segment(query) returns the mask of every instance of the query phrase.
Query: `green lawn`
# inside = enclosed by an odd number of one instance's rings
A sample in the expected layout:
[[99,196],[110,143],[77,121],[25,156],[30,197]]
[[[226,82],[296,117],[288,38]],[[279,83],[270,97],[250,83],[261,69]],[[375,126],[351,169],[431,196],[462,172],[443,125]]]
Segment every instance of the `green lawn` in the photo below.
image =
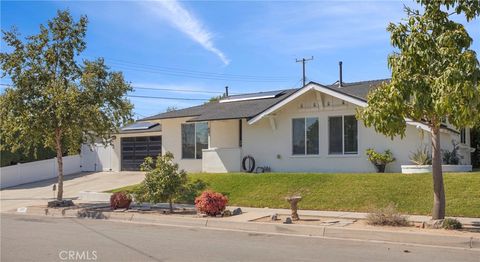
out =
[[[385,206],[392,202],[397,204],[399,211],[403,213],[429,215],[432,207],[433,195],[431,174],[417,174],[413,175],[397,174],[330,174],[278,173],[254,174],[202,174],[189,174],[190,179],[200,179],[208,183],[209,187],[228,196],[230,205],[255,207],[288,208],[287,202],[283,198],[289,195],[301,195],[303,199],[298,206],[302,209],[321,210],[354,211],[369,212],[372,208]],[[446,212],[448,216],[480,217],[480,172],[473,173],[444,174],[447,203]],[[130,190],[136,186],[131,186],[113,191]]]

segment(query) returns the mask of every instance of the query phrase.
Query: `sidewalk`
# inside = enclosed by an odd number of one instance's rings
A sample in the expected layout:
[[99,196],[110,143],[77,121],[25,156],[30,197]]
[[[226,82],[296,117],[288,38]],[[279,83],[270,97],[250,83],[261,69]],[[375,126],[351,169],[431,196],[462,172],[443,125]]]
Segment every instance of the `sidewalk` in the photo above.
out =
[[[342,239],[354,241],[368,241],[392,243],[399,243],[407,245],[424,245],[443,248],[466,249],[480,252],[480,233],[461,231],[455,231],[439,229],[435,230],[421,229],[413,227],[382,227],[366,226],[352,227],[337,225],[321,225],[287,224],[268,222],[251,222],[253,220],[273,214],[289,214],[291,210],[285,209],[251,208],[242,207],[243,214],[229,217],[199,217],[195,215],[165,215],[160,213],[130,212],[96,212],[95,216],[100,213],[99,222],[106,221],[166,226],[186,227],[204,229],[217,230],[240,231],[257,234],[286,235],[304,237],[319,237],[329,239]],[[29,207],[23,212],[14,212],[18,214],[62,218],[78,219],[78,212],[84,209],[47,209],[38,205],[37,207]],[[319,216],[327,218],[326,221],[332,218],[353,219],[353,220],[365,218],[366,213],[317,211],[300,210],[299,216]],[[424,216],[413,216],[409,218],[419,222],[426,221],[431,218]],[[480,220],[475,218],[462,218],[463,222]],[[180,209],[193,207],[190,205],[175,205]],[[230,211],[236,207],[229,207]],[[107,203],[101,203],[104,207]],[[162,203],[162,207],[167,205]]]
[[[243,217],[241,216],[237,216],[226,218],[232,221],[240,221],[246,222],[252,219],[254,219],[260,216],[269,216],[273,214],[281,214],[288,215],[291,213],[290,209],[261,208],[240,207],[248,216]],[[332,211],[303,210],[298,210],[299,216],[305,215],[306,216],[316,216],[334,218],[357,219],[366,219],[368,213],[356,212]],[[421,223],[431,220],[431,216],[413,215],[406,215],[409,221]],[[467,225],[471,225],[475,223],[480,224],[480,218],[454,217],[459,220],[462,224]],[[234,206],[227,207],[232,210],[238,207]]]

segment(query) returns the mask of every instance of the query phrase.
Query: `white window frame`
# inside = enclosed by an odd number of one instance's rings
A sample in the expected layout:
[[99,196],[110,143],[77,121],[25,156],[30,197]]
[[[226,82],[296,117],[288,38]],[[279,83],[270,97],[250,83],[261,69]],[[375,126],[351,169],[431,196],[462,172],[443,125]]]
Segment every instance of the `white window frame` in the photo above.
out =
[[[316,156],[320,155],[320,121],[319,117],[295,117],[291,119],[291,146],[291,155],[296,157],[299,156]],[[314,154],[308,154],[307,151],[307,118],[314,119],[316,119],[318,123],[318,153]],[[304,119],[304,153],[302,154],[294,154],[293,149],[293,132],[294,134],[293,127],[294,129],[293,120],[296,119]]]
[[[183,155],[183,144],[182,137],[180,137],[181,141],[181,149],[182,161],[183,159],[188,160],[200,160],[204,157],[202,155],[202,158],[197,158],[197,153],[196,155],[197,149],[197,143],[196,138],[197,124],[203,123],[207,123],[207,147],[210,147],[210,128],[208,124],[208,122],[204,121],[202,122],[184,123],[181,124],[181,129],[183,125],[187,125],[192,124],[194,125],[194,157],[192,158],[184,158]],[[181,132],[182,134],[182,129]]]
[[[327,131],[328,143],[328,148],[327,148],[329,157],[330,156],[353,156],[358,155],[359,142],[358,121],[355,116],[356,115],[332,115],[327,117],[327,127],[328,133]],[[341,136],[342,140],[342,153],[330,153],[330,118],[334,118],[336,117],[341,117],[342,119],[342,132]],[[357,121],[357,130],[356,134],[357,138],[357,151],[355,152],[345,152],[345,116],[354,116]]]

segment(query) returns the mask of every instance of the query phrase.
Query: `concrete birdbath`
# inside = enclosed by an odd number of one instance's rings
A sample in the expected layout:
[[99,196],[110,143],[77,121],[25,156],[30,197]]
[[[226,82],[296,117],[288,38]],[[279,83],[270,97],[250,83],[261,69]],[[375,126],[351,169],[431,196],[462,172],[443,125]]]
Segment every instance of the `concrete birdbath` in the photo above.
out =
[[292,196],[290,197],[286,197],[285,199],[290,203],[291,209],[291,214],[292,220],[297,221],[300,219],[297,212],[298,208],[297,206],[298,202],[303,198],[300,196]]

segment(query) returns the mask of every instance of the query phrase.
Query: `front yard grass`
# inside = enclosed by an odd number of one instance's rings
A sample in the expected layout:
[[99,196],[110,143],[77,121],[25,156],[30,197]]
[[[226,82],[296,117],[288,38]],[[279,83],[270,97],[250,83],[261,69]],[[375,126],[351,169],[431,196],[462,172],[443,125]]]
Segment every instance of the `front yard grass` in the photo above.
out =
[[[391,203],[395,203],[399,211],[406,214],[431,215],[433,196],[432,181],[431,174],[416,174],[412,175],[400,174],[319,174],[297,173],[281,173],[247,174],[243,173],[215,174],[200,173],[188,175],[191,180],[200,179],[208,183],[208,188],[228,196],[230,205],[254,207],[287,208],[289,207],[284,198],[290,195],[300,195],[304,198],[299,204],[300,209],[369,212],[376,208],[384,207]],[[472,173],[444,173],[444,179],[447,203],[446,210],[446,216],[480,217],[480,172]],[[133,191],[137,185],[127,187],[113,190],[110,192],[127,191]]]

